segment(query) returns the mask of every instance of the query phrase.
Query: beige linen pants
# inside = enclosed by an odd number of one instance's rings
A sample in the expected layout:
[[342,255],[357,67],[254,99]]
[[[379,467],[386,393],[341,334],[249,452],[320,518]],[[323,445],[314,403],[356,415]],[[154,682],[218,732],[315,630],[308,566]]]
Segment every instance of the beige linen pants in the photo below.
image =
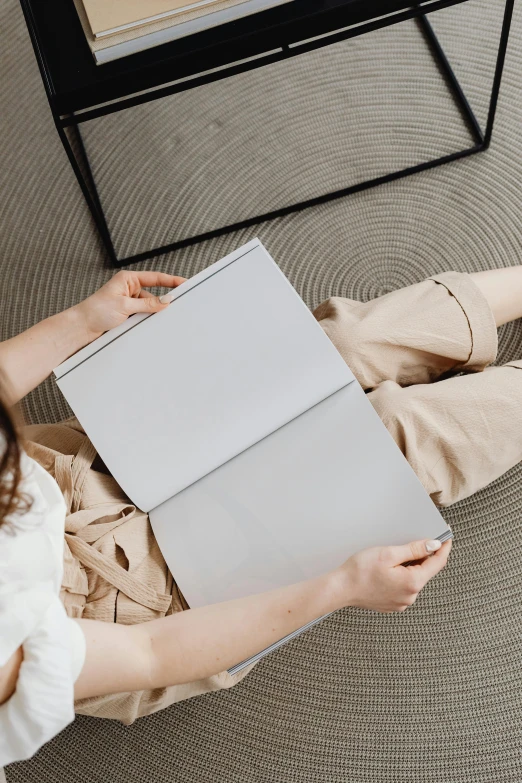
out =
[[522,360],[499,367],[487,367],[495,360],[498,346],[495,322],[487,301],[468,274],[448,272],[365,303],[335,297],[319,305],[314,314],[365,390],[375,409],[435,503],[444,506],[465,498],[496,479],[522,459]]
[[[484,370],[497,354],[497,332],[488,304],[469,276],[450,272],[364,304],[340,298],[329,299],[314,312],[317,319],[365,389],[373,405],[435,502],[443,506],[467,496],[502,474],[522,458],[522,372],[522,361]],[[25,429],[27,451],[55,477],[64,494],[68,510],[65,524],[64,571],[61,597],[69,616],[128,624],[143,622],[187,608],[154,538],[147,515],[135,508],[97,458],[95,449],[75,419],[52,425],[34,425]],[[249,671],[230,678],[227,672],[187,685],[85,699],[75,705],[77,712],[129,723],[173,703],[209,691],[233,686]],[[446,377],[464,371],[466,375]]]

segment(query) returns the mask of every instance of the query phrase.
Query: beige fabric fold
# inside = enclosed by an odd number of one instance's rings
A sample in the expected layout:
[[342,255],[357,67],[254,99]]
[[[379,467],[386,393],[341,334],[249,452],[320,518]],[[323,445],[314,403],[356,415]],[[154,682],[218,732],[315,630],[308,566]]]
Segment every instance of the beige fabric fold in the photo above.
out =
[[[486,369],[496,356],[497,336],[494,320],[486,300],[468,275],[449,272],[363,304],[340,298],[329,299],[314,312],[318,320],[369,395],[371,402],[436,504],[445,505],[467,496],[502,474],[522,458],[522,372],[522,362]],[[27,451],[55,477],[64,494],[68,509],[65,526],[64,573],[61,597],[70,616],[129,624],[144,622],[187,608],[154,538],[147,516],[132,504],[106,470],[78,422],[74,419],[55,425],[39,425],[26,428]],[[182,699],[233,685],[246,675],[248,668],[233,678],[226,672],[199,682],[148,692],[119,694],[77,702],[77,712],[122,720],[125,724]]]
[[432,382],[448,372],[463,371],[480,371],[495,359],[497,348],[497,333],[493,316],[486,300],[469,275],[453,272],[448,272],[364,303],[338,297],[334,297],[324,302],[313,313],[365,390],[373,389],[386,380],[392,380],[402,386]]
[[[61,598],[70,617],[131,624],[141,623],[187,609],[187,605],[168,569],[153,535],[147,515],[131,503],[97,457],[95,449],[76,420],[72,419],[55,425],[36,425],[25,428],[26,451],[54,476],[64,495],[67,507],[64,536],[64,569]],[[150,691],[116,694],[78,701],[75,706],[78,713],[116,719],[129,725],[138,717],[152,713],[175,702],[207,692],[230,687],[238,682],[249,672],[250,668],[233,677],[225,672],[197,682]]]
[[318,320],[364,388],[377,412],[435,503],[443,507],[469,496],[499,477],[522,459],[522,375],[511,370],[522,365],[515,361],[504,367],[487,367],[497,356],[497,329],[488,302],[469,274],[447,272],[363,304],[340,298],[329,299],[314,312]]

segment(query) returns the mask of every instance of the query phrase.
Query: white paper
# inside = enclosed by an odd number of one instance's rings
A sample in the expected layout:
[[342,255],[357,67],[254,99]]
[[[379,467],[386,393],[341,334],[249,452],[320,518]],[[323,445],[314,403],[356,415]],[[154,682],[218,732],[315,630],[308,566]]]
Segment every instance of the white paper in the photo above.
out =
[[190,607],[196,607],[246,596],[318,576],[340,565],[349,556],[366,547],[400,544],[423,538],[435,538],[451,534],[448,527],[381,421],[356,380],[151,512],[151,523],[161,551]]
[[353,375],[307,308],[259,242],[253,242],[217,264],[184,285],[166,310],[120,329],[115,340],[110,333],[56,370],[57,382],[109,470],[136,505],[147,512],[353,380]]
[[[153,317],[149,314],[135,314],[126,319],[123,323],[105,333],[97,339],[74,354],[53,370],[55,377],[58,380],[71,370],[144,320]],[[256,238],[237,249],[225,257],[207,267],[169,292],[169,297],[172,302],[181,296],[185,295],[188,291],[255,248],[262,246],[260,240]]]

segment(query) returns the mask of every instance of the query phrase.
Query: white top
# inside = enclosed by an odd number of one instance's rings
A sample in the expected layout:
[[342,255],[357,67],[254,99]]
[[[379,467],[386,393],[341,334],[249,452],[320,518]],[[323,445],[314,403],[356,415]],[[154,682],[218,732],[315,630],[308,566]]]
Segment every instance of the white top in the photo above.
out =
[[74,683],[82,668],[85,656],[85,639],[79,624],[69,618],[59,598],[63,569],[64,526],[66,509],[62,493],[53,478],[36,462],[23,453],[22,462],[23,480],[21,490],[34,500],[29,512],[14,519],[13,524],[0,526],[0,667],[5,665],[14,652],[22,645],[23,655],[15,692],[7,702],[0,706],[0,767],[10,763],[28,758],[74,719]]

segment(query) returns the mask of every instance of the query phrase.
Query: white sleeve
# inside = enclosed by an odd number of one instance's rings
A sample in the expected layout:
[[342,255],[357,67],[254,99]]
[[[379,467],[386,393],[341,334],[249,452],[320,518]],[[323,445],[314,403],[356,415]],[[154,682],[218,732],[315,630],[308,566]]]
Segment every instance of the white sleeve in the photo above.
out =
[[[85,653],[85,639],[79,625],[67,617],[65,610],[58,597],[48,595],[48,605],[37,624],[23,642],[23,657],[14,694],[0,709],[0,768],[15,761],[29,758],[46,742],[57,734],[74,719],[74,682],[83,665]],[[34,606],[34,596],[26,595],[27,600]]]

